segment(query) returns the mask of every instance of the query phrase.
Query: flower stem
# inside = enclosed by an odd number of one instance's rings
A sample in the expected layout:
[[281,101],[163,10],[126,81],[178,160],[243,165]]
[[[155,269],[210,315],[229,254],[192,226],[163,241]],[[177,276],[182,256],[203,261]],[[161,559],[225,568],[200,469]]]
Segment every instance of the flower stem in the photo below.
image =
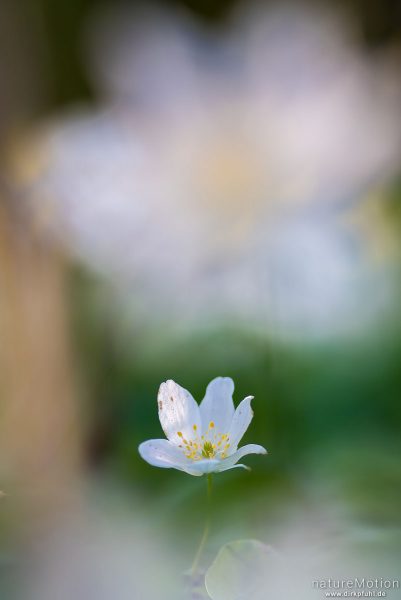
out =
[[204,548],[209,536],[211,515],[210,515],[212,492],[212,475],[210,472],[207,476],[207,504],[205,524],[203,533],[191,568],[191,574],[194,575],[197,571],[200,559],[201,559]]

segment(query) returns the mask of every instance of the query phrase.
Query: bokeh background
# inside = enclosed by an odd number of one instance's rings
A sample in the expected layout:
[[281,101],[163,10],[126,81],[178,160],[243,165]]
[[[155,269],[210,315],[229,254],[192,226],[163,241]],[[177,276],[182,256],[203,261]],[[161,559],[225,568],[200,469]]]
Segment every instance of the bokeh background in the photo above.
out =
[[206,569],[224,543],[246,537],[273,546],[275,557],[264,597],[323,598],[310,582],[328,577],[399,577],[401,545],[401,407],[400,214],[401,184],[401,5],[394,0],[287,3],[194,0],[120,3],[95,0],[3,0],[0,7],[0,165],[0,490],[0,597],[12,600],[184,598],[183,574],[189,567],[202,531],[206,496],[205,481],[176,471],[152,468],[137,455],[138,443],[163,436],[157,417],[156,396],[160,382],[173,378],[201,401],[208,382],[217,375],[231,376],[236,383],[235,402],[254,394],[255,417],[244,439],[268,447],[269,457],[250,456],[251,473],[234,470],[215,477],[212,533],[203,561]]

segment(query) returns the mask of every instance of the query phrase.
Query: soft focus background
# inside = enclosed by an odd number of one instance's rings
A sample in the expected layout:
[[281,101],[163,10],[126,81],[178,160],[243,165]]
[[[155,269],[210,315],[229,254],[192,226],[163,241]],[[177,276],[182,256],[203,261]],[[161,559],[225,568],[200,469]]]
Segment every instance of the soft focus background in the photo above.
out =
[[[183,574],[189,567],[202,530],[205,509],[206,481],[175,471],[152,468],[138,457],[138,443],[163,436],[157,417],[156,396],[159,384],[171,377],[201,400],[208,382],[217,375],[231,376],[236,383],[235,402],[252,393],[256,415],[244,439],[268,447],[269,457],[248,457],[251,473],[234,470],[215,477],[212,534],[203,562],[206,569],[226,541],[253,537],[275,549],[264,597],[313,599],[324,595],[311,587],[313,578],[400,577],[401,539],[401,311],[399,300],[401,285],[401,4],[395,0],[300,3],[191,0],[150,3],[89,0],[3,0],[0,6],[0,375],[0,597],[8,600],[183,599]],[[401,589],[387,593],[390,598],[401,598]]]

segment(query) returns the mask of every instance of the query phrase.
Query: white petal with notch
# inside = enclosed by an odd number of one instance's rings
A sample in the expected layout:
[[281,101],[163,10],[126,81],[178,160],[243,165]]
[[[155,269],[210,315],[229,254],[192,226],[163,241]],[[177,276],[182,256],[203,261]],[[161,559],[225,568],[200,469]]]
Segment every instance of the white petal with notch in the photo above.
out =
[[251,407],[251,402],[254,396],[248,396],[239,404],[235,412],[228,432],[230,445],[230,452],[231,454],[235,452],[240,441],[248,428],[253,416],[253,411]]

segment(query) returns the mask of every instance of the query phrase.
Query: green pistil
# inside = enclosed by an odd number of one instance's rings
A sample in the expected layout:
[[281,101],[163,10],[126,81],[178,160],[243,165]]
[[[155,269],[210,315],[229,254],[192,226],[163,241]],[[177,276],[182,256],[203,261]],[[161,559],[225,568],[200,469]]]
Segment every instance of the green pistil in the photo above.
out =
[[213,448],[212,443],[208,441],[206,441],[203,446],[202,452],[202,456],[207,459],[213,458],[215,454],[215,452]]

